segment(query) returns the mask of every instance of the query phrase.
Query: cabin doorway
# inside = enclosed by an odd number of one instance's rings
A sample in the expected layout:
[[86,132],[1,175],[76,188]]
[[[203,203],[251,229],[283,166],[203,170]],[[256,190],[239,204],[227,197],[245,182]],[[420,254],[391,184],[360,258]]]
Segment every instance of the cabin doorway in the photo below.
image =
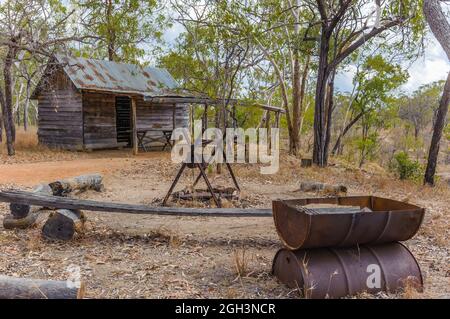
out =
[[123,145],[127,147],[132,147],[132,129],[131,106],[131,98],[124,96],[118,96],[115,101],[116,111],[116,120],[117,142],[119,145]]

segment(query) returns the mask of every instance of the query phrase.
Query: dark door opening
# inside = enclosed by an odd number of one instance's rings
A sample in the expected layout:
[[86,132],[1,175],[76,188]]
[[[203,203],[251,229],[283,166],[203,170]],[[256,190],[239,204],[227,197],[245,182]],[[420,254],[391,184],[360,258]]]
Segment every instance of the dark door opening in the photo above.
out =
[[131,98],[124,96],[117,97],[115,102],[116,106],[116,120],[117,142],[118,144],[123,145],[127,147],[132,147],[132,131],[131,108]]

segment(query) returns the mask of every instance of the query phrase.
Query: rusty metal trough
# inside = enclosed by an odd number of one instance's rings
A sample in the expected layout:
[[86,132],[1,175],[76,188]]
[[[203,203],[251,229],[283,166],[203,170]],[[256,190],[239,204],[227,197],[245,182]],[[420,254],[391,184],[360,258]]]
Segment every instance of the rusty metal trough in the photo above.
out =
[[[293,251],[286,249],[279,250],[274,258],[273,267],[273,273],[283,283],[290,287],[299,289],[305,298],[319,299],[326,298],[338,298],[365,292],[373,294],[382,291],[387,291],[393,293],[401,291],[408,286],[422,291],[423,281],[419,266],[414,257],[406,247],[399,243],[388,243],[390,244],[363,246],[348,248],[333,248],[305,249]],[[379,283],[375,278],[377,270],[379,274]]]
[[[418,230],[424,217],[425,209],[408,203],[372,196],[356,196],[354,197],[315,198],[273,201],[273,215],[276,228],[280,238],[285,246],[291,250],[320,247],[346,247],[358,244],[377,244],[408,240],[414,236]],[[338,208],[330,209],[311,208],[307,205],[316,205],[330,204],[339,205]],[[340,210],[339,206],[346,206]]]

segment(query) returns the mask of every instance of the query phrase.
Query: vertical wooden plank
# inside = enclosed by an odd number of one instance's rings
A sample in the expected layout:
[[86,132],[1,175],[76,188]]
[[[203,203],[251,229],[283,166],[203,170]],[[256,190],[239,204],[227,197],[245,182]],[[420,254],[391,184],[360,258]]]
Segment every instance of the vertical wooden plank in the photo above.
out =
[[132,130],[133,150],[133,154],[136,155],[138,154],[138,149],[137,130],[136,110],[136,103],[135,98],[131,98],[132,114]]
[[194,136],[194,106],[192,103],[190,106],[190,117],[191,137],[193,140]]
[[276,112],[275,117],[276,115],[276,121],[275,125],[277,125],[274,127],[279,128],[280,124],[280,112]]
[[174,131],[176,127],[176,104],[173,104],[172,120],[172,127]]
[[84,115],[85,109],[85,103],[84,94],[85,93],[81,92],[81,103],[82,121],[82,150],[86,150],[85,143],[85,113]]
[[204,105],[203,122],[203,132],[207,130],[208,126],[208,105],[206,102]]
[[271,146],[271,122],[271,112],[268,109],[267,113],[266,124],[267,133],[268,145],[269,149]]

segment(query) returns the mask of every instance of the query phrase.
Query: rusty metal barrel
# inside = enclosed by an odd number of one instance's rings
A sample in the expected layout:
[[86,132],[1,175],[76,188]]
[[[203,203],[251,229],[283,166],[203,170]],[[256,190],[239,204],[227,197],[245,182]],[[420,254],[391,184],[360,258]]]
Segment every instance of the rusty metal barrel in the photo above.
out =
[[[303,248],[334,247],[348,247],[358,244],[377,244],[408,240],[414,236],[418,230],[424,217],[425,210],[417,206],[403,202],[371,196],[354,196],[352,197],[318,198],[273,201],[273,215],[276,228],[280,238],[286,247],[293,250]],[[331,204],[357,208],[355,209],[332,209],[324,210],[307,208],[312,204]]]
[[394,293],[399,292],[407,286],[413,286],[416,290],[421,291],[423,286],[423,281],[419,265],[409,250],[399,242],[380,245],[368,245],[349,248],[333,248],[305,249],[293,251],[286,249],[279,250],[275,256],[273,264],[273,274],[283,283],[290,287],[299,289],[304,297],[313,299],[326,298],[338,298],[365,292],[373,294],[382,291],[386,291]]

